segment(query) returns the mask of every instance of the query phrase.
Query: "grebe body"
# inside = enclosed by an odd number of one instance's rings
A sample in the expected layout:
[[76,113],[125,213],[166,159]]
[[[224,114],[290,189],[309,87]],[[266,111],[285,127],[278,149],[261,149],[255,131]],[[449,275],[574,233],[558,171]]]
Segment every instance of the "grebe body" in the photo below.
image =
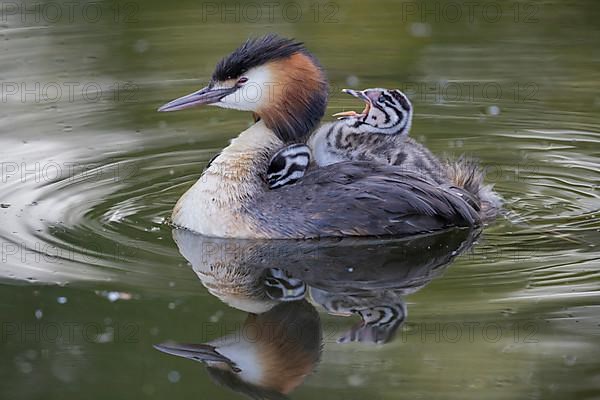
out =
[[[205,235],[221,237],[282,239],[287,238],[315,238],[333,236],[360,236],[409,235],[457,226],[474,226],[482,223],[477,202],[469,192],[448,183],[438,184],[405,170],[400,166],[367,161],[346,161],[311,169],[296,183],[271,190],[265,177],[272,156],[283,147],[306,141],[324,113],[327,100],[327,81],[316,59],[300,43],[267,34],[264,38],[250,40],[219,62],[208,86],[198,91],[165,104],[158,111],[174,111],[197,105],[211,105],[254,112],[257,122],[233,140],[213,161],[200,178],[176,204],[172,217],[173,224]],[[251,101],[244,93],[249,86],[264,88],[259,100]]]

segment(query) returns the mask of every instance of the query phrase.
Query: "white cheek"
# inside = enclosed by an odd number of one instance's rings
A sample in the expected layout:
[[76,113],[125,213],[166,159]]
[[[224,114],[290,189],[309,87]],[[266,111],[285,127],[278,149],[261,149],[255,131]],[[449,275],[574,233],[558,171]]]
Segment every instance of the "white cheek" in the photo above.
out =
[[244,75],[248,80],[235,92],[225,97],[215,105],[225,108],[230,108],[247,111],[256,111],[267,105],[273,100],[276,84],[272,78],[269,68],[265,66],[261,66],[252,69]]
[[258,109],[261,103],[262,95],[262,91],[260,86],[254,83],[249,81],[233,93],[221,99],[219,105],[225,108],[233,108],[246,111],[253,111]]

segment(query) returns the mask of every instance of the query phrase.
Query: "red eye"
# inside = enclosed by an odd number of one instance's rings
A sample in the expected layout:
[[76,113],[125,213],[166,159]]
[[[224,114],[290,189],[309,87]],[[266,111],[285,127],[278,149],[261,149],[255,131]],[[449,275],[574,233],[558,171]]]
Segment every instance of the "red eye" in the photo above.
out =
[[238,84],[243,84],[247,82],[248,80],[248,78],[246,77],[242,77],[238,80]]

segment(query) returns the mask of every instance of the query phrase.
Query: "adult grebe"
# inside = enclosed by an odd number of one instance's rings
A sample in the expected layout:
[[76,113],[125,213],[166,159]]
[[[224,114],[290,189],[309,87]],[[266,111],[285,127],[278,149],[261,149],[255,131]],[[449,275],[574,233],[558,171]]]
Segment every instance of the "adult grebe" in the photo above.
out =
[[317,61],[300,43],[273,35],[268,35],[262,38],[250,40],[219,62],[208,86],[198,91],[165,104],[158,111],[173,111],[204,104],[253,112],[257,122],[233,140],[214,160],[199,179],[177,202],[171,218],[174,224],[208,236],[238,238],[310,238],[341,236],[407,235],[438,230],[454,226],[474,226],[482,222],[477,201],[466,190],[448,185],[439,185],[397,167],[366,162],[343,162],[311,170],[296,184],[270,191],[264,176],[273,154],[284,146],[305,140],[325,113],[328,87],[326,78]]

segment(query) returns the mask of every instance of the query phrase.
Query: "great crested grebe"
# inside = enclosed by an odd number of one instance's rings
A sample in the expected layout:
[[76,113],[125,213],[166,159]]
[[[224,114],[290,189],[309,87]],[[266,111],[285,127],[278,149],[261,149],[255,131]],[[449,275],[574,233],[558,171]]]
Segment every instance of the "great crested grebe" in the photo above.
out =
[[[328,86],[326,78],[317,61],[300,43],[273,35],[249,40],[218,63],[208,86],[198,91],[165,104],[158,111],[173,111],[204,104],[253,112],[257,122],[239,135],[213,161],[200,178],[177,202],[171,218],[174,224],[208,236],[238,238],[313,238],[335,236],[407,235],[438,230],[456,226],[474,226],[482,223],[478,201],[467,190],[447,184],[439,185],[399,167],[366,162],[345,161],[310,170],[297,183],[270,190],[264,176],[272,156],[283,147],[306,140],[323,115],[326,107]],[[263,93],[257,98],[247,94],[250,89]]]

